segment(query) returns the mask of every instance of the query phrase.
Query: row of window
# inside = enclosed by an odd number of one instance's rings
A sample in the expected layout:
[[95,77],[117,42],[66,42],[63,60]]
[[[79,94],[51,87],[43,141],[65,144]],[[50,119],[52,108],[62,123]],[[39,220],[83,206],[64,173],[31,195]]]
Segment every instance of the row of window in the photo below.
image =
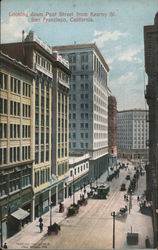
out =
[[63,175],[67,172],[69,167],[68,162],[64,162],[66,163],[59,164],[58,167],[58,174],[59,176]]
[[24,104],[23,105],[23,117],[31,117],[31,109],[30,105]]
[[41,66],[48,70],[50,73],[51,69],[51,63],[50,63],[44,58],[37,53],[36,54],[36,63]]
[[[20,103],[18,102],[10,101],[10,113],[11,115],[20,116]],[[31,117],[31,109],[30,105],[24,104],[23,105],[23,117]],[[7,109],[7,101],[6,103],[6,111]]]
[[0,98],[0,114],[7,114],[8,112],[8,103],[7,99]]
[[21,137],[26,138],[30,138],[31,136],[31,126],[29,125],[23,125],[22,128],[22,134],[23,136]]
[[44,169],[43,169],[39,171],[35,172],[35,178],[34,176],[35,180],[34,178],[35,183],[35,185],[34,183],[35,187],[37,187],[49,181],[50,177],[50,169],[48,168]]
[[24,82],[23,83],[23,95],[29,97],[31,96],[31,85]]
[[[21,160],[20,153],[20,147],[11,147],[10,150],[10,163],[17,162]],[[1,166],[3,164],[7,164],[8,150],[7,148],[0,148],[0,162]],[[30,146],[23,146],[22,149],[22,160],[26,160],[30,159]]]
[[74,172],[74,175],[76,175],[85,170],[86,170],[86,167],[88,170],[89,165],[87,161],[87,163],[82,165],[78,167],[75,167],[74,170],[75,171],[71,170],[70,171],[70,177],[74,176],[73,175]]
[[[44,155],[44,150],[41,150],[41,154],[39,154],[39,151],[36,151],[35,154],[35,164],[37,164],[45,162]],[[49,151],[47,148],[46,153],[46,161],[49,161]],[[40,160],[39,158],[40,156]]]
[[[84,53],[86,52],[80,54],[80,62],[83,63],[87,63],[88,61],[88,53]],[[68,54],[69,62],[70,63],[76,63],[76,54],[74,53],[70,53],[72,54]]]
[[7,138],[7,124],[5,123],[0,123],[0,138]]
[[20,138],[20,124],[10,124],[10,138]]
[[[36,132],[35,135],[35,144],[38,145],[39,143],[39,132]],[[44,134],[45,136],[44,132],[41,132],[41,144],[44,144]],[[46,133],[46,144],[49,144],[49,133],[50,132]]]
[[[66,145],[65,144],[65,149],[64,151],[64,146],[62,143],[62,148],[60,148],[60,144],[58,144],[58,158],[68,157],[67,156],[68,153]],[[65,150],[65,154],[64,152]]]

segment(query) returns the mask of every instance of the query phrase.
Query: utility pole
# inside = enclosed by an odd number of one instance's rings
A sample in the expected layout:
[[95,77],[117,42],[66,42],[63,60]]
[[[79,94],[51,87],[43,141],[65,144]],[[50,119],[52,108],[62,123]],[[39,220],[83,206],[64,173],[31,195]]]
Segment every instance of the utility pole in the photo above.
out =
[[50,227],[52,224],[52,209],[53,203],[51,203],[50,206]]
[[75,195],[74,182],[74,172],[73,174],[73,204],[75,204]]
[[113,218],[113,249],[115,249],[115,212],[112,212],[111,215]]
[[130,189],[130,193],[129,206],[129,213],[130,215],[130,211],[132,208],[132,191]]

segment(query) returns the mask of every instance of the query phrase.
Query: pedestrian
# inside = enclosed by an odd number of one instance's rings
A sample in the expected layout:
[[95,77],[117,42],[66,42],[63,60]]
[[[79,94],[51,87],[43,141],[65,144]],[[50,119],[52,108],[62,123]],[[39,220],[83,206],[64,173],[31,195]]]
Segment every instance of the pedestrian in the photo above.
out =
[[44,222],[43,221],[42,217],[40,215],[39,222],[40,223]]
[[43,224],[42,222],[39,224],[40,230],[41,233],[43,230]]
[[8,248],[6,243],[5,242],[3,248],[6,249]]
[[150,248],[150,241],[148,236],[146,236],[145,243],[146,248]]
[[139,202],[140,198],[139,200],[139,195],[137,198],[137,202]]
[[124,200],[126,200],[126,194],[124,194]]

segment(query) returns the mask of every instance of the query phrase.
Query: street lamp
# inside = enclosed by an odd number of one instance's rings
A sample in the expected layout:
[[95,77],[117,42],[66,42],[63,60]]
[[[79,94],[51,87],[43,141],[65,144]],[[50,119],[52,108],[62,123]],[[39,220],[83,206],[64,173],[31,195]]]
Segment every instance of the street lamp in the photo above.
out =
[[50,206],[50,227],[52,224],[52,212],[53,202],[51,202],[49,206]]
[[111,215],[113,218],[113,249],[115,249],[115,220],[116,216],[115,211],[111,213]]

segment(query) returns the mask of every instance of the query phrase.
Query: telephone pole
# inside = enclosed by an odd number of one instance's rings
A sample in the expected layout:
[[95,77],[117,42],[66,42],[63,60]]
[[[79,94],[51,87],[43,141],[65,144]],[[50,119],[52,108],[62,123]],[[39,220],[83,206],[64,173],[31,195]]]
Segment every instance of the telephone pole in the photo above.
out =
[[115,212],[112,212],[111,215],[113,218],[113,249],[115,249],[115,215],[116,217]]

